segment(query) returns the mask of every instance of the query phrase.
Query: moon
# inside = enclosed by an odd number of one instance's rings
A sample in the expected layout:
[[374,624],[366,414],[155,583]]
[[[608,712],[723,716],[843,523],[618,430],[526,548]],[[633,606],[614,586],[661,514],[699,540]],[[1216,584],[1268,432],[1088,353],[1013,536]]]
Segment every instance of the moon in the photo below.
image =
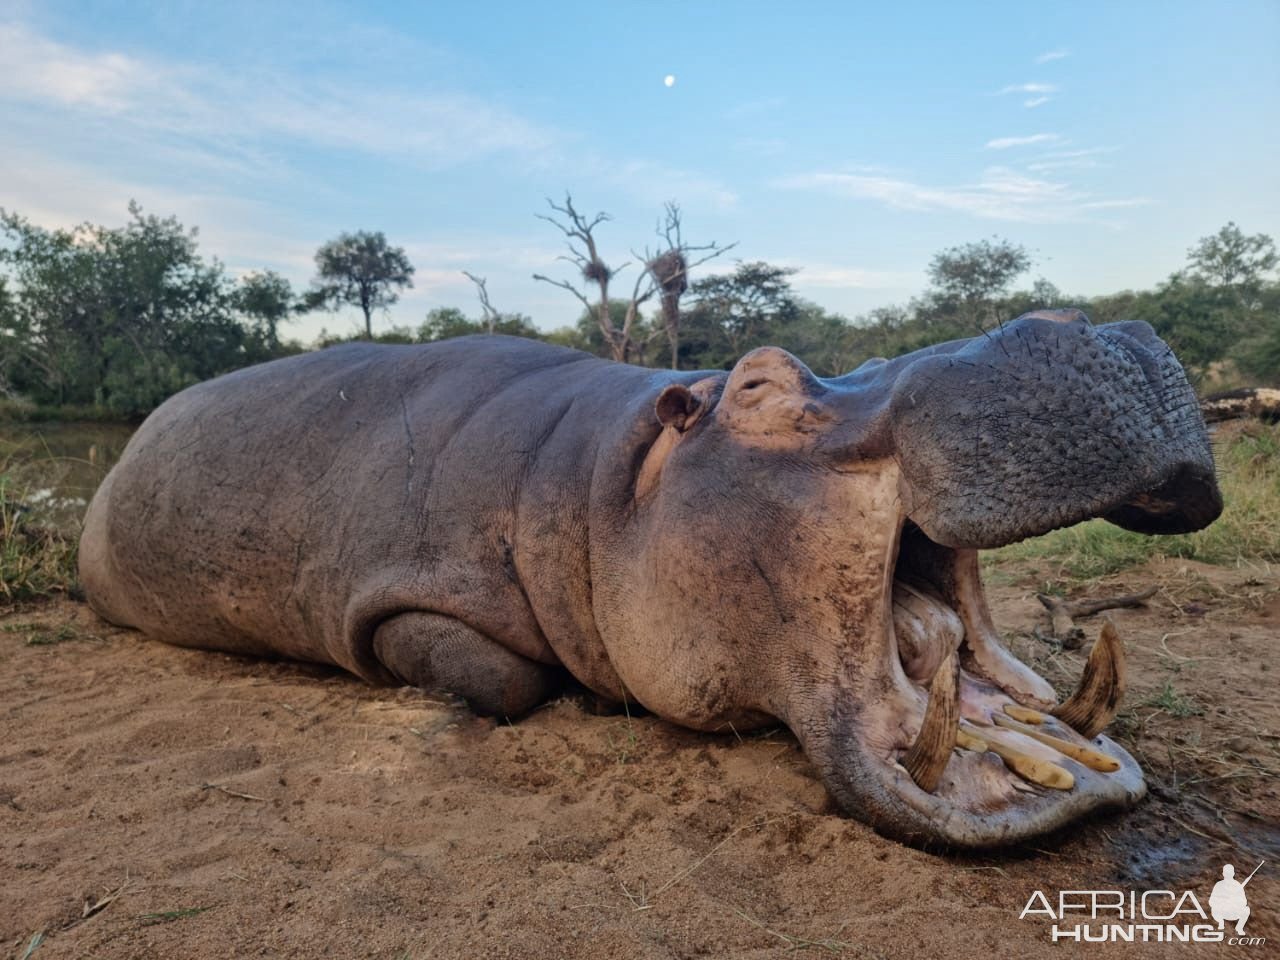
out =
[[670,88],[674,86],[676,79],[674,75],[669,74],[664,77],[663,83],[666,87]]

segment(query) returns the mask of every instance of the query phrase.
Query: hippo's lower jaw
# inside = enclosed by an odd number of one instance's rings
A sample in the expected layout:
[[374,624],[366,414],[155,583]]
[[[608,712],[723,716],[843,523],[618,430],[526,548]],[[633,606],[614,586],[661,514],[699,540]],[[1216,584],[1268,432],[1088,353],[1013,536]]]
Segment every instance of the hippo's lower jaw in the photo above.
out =
[[980,577],[977,550],[943,547],[904,519],[885,597],[892,610],[890,655],[877,682],[856,696],[838,696],[831,705],[831,737],[815,749],[827,785],[842,806],[885,833],[914,844],[967,848],[998,846],[1048,833],[1084,816],[1133,806],[1145,793],[1143,774],[1135,760],[1112,740],[1099,734],[1115,715],[1124,687],[1123,647],[1109,623],[1092,651],[1079,692],[1059,705],[1053,687],[1004,648],[991,621]]

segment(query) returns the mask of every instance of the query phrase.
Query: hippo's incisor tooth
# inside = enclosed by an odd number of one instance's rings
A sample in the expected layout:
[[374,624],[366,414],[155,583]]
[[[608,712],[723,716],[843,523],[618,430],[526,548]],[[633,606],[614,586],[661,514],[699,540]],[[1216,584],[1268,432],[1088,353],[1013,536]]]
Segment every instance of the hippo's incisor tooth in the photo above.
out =
[[1044,721],[1044,715],[1035,710],[1015,704],[1009,703],[1003,706],[1003,710],[1006,715],[1025,724],[1041,725]]
[[960,711],[957,655],[954,649],[941,663],[930,684],[929,697],[920,732],[902,759],[903,765],[918,786],[929,793],[937,788],[956,742]]
[[[1074,777],[1070,772],[1054,763],[1033,756],[1001,742],[997,737],[984,733],[984,737],[988,749],[999,757],[1008,769],[1029,782],[1048,788],[1067,791],[1074,787]],[[970,727],[967,722],[961,726],[962,731],[976,737],[975,728]]]
[[1087,660],[1079,687],[1071,697],[1052,711],[1054,716],[1066,723],[1086,738],[1091,739],[1098,735],[1114,718],[1125,689],[1125,662],[1123,645],[1112,622],[1107,620]]
[[1048,733],[1033,726],[1020,723],[999,714],[992,717],[996,725],[1008,728],[1038,741],[1057,750],[1064,755],[1069,757],[1096,771],[1110,773],[1120,770],[1120,763],[1115,759],[1089,747],[1074,743]]
[[957,732],[956,744],[959,748],[976,752],[983,753],[987,752],[989,748],[986,741],[960,728]]

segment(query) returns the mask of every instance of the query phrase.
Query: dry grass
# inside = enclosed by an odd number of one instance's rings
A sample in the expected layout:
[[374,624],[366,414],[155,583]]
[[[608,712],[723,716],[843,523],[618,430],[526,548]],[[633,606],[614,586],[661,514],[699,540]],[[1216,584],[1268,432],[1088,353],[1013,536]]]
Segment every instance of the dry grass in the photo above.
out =
[[1094,520],[984,554],[988,566],[1027,560],[1044,561],[1051,565],[1053,579],[1093,580],[1159,557],[1188,559],[1220,565],[1280,561],[1280,425],[1268,425],[1253,420],[1224,425],[1215,442],[1219,476],[1225,503],[1223,515],[1205,530],[1178,536],[1150,537],[1125,531],[1103,520]]
[[0,609],[23,602],[71,592],[76,581],[77,544],[75,540],[55,528],[26,520],[20,493],[15,492],[3,467],[0,463]]

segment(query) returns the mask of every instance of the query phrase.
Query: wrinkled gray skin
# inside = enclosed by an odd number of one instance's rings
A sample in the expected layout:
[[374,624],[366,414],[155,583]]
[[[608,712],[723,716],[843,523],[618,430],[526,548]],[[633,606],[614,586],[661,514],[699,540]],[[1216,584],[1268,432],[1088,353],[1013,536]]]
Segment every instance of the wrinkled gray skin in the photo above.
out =
[[[556,692],[567,673],[605,700],[637,702],[671,721],[708,731],[784,722],[795,732],[840,806],[884,832],[914,844],[977,848],[1037,836],[1089,813],[1132,805],[1145,789],[1136,763],[1104,736],[1092,742],[1123,761],[1118,774],[1077,770],[1072,792],[1027,789],[991,755],[956,751],[936,792],[921,791],[898,762],[920,725],[928,682],[945,650],[959,648],[965,715],[979,719],[1008,702],[1051,707],[1053,689],[999,646],[977,578],[976,552],[1097,516],[1141,532],[1170,533],[1204,527],[1221,511],[1209,445],[1193,394],[1174,356],[1144,323],[1091,326],[1081,313],[1029,314],[986,336],[949,343],[823,381],[778,349],[754,350],[730,372],[653,372],[526,340],[480,336],[425,346],[348,345],[246,369],[178,393],[145,421],[90,506],[81,547],[81,578],[95,611],[170,643],[333,663],[370,680],[450,689],[484,713],[516,715]],[[898,579],[924,584],[950,628],[927,633],[909,658],[890,611]]]

